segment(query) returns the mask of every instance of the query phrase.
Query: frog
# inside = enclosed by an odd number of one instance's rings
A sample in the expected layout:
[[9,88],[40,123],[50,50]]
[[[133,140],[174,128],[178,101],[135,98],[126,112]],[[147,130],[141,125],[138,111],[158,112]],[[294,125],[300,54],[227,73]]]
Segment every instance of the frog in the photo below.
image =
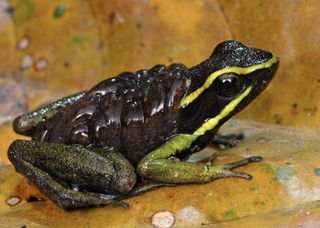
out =
[[[18,173],[23,175],[53,202],[65,210],[108,205],[129,207],[123,200],[165,186],[175,186],[179,184],[198,183],[206,183],[222,178],[242,178],[248,180],[252,178],[251,174],[235,171],[236,168],[263,161],[261,156],[250,156],[228,164],[211,164],[200,162],[190,162],[184,158],[202,150],[208,145],[214,143],[224,144],[231,147],[235,145],[230,138],[242,138],[237,134],[221,134],[218,130],[224,123],[254,100],[268,85],[278,69],[279,58],[271,52],[247,46],[236,40],[228,40],[217,44],[209,58],[194,66],[188,67],[180,63],[174,63],[167,66],[159,64],[147,70],[141,70],[134,72],[124,72],[100,82],[89,90],[68,96],[16,118],[13,123],[13,128],[16,133],[30,137],[31,140],[16,139],[8,148],[8,157]],[[141,185],[141,180],[151,180]]]

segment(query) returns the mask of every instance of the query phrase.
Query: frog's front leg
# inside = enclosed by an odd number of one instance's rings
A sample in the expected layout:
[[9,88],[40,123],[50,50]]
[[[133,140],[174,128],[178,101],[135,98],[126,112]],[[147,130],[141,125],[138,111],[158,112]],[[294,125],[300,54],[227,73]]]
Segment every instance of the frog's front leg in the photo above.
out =
[[246,165],[252,162],[258,162],[262,160],[262,158],[258,156],[250,157],[237,162],[223,165],[206,165],[198,163],[191,163],[178,161],[169,158],[176,155],[180,152],[190,147],[192,143],[196,140],[196,136],[192,135],[182,134],[176,136],[160,147],[150,153],[138,163],[137,171],[141,176],[162,182],[177,183],[205,183],[219,178],[230,177],[237,177],[247,179],[252,179],[250,174],[231,171],[238,167]]
[[114,205],[127,206],[127,204],[117,201],[117,196],[130,192],[135,184],[136,180],[136,176],[135,171],[131,164],[119,153],[109,151],[102,149],[88,149],[79,145],[68,145],[53,143],[31,141],[17,140],[9,147],[8,157],[14,165],[17,171],[23,174],[54,202],[59,206],[66,209],[78,208],[82,207],[106,205],[110,204]]
[[24,115],[20,116],[15,119],[13,124],[13,128],[15,132],[22,135],[31,136],[34,134],[34,130],[38,124],[42,122],[51,117],[59,111],[59,109],[64,108],[72,104],[78,100],[86,94],[86,92],[81,92],[63,98],[52,103],[46,106],[40,108]]

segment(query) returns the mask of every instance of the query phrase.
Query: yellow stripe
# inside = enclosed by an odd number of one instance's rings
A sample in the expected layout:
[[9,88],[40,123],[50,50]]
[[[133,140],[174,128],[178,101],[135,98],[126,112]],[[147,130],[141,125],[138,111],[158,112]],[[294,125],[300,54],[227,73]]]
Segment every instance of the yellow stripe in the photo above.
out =
[[271,67],[272,65],[278,61],[277,57],[273,55],[273,57],[269,60],[265,62],[247,67],[230,67],[226,68],[216,71],[210,75],[202,86],[184,98],[182,100],[180,104],[181,107],[184,107],[196,99],[205,89],[209,88],[209,87],[217,77],[223,74],[228,73],[232,73],[230,72],[236,73],[240,75],[248,74],[253,72],[259,69]]
[[193,135],[200,136],[204,134],[205,134],[205,132],[210,130],[214,128],[219,122],[222,119],[232,112],[239,103],[249,94],[252,89],[252,87],[250,86],[238,97],[230,102],[221,112],[220,114],[213,118],[208,120],[207,122],[203,123],[201,127],[194,132]]

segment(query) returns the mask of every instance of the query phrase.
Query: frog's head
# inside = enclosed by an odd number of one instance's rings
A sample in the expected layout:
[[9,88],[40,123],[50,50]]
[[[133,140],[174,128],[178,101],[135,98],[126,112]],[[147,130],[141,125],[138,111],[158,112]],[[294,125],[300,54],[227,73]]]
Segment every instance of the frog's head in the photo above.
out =
[[189,112],[189,120],[194,123],[192,127],[195,131],[194,134],[204,134],[204,132],[217,128],[232,116],[244,108],[266,88],[276,72],[279,62],[278,58],[270,52],[248,47],[237,41],[225,41],[217,46],[213,51],[209,59],[197,66],[193,68],[193,73],[196,72],[196,75],[191,75],[191,84],[189,93],[185,96],[181,102],[181,106],[184,111],[184,119],[188,121],[188,116],[187,112]]

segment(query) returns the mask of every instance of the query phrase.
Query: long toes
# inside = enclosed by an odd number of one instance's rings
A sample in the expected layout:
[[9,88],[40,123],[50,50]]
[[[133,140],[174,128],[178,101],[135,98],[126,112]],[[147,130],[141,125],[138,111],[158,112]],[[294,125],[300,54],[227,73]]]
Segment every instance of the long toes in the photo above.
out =
[[253,156],[248,158],[247,158],[239,161],[227,164],[223,167],[225,167],[225,169],[229,169],[231,170],[236,168],[241,167],[253,162],[260,162],[264,159],[260,156]]
[[252,179],[252,176],[250,174],[241,172],[237,172],[227,169],[225,169],[221,171],[219,175],[215,176],[214,179],[221,178],[242,178],[248,180]]
[[129,204],[119,201],[112,200],[110,201],[111,200],[103,201],[103,200],[101,201],[96,205],[101,206],[105,206],[109,205],[118,206],[125,208],[128,208],[129,206]]
[[130,206],[129,205],[116,199],[117,198],[113,195],[101,194],[97,193],[81,192],[79,196],[81,196],[79,200],[81,201],[82,199],[82,206],[78,206],[80,207],[95,206],[104,206],[108,205],[119,206],[126,208]]
[[235,174],[234,178],[235,177],[237,177],[242,178],[248,180],[252,179],[252,176],[250,174],[239,172],[234,172]]
[[245,137],[244,133],[243,132],[239,132],[241,133],[237,133],[235,136],[235,139],[239,140],[243,140]]
[[240,144],[240,141],[238,140],[232,140],[226,141],[228,140],[221,140],[223,141],[215,142],[216,143],[217,143],[221,149],[227,149],[235,147]]
[[148,184],[144,187],[146,187],[150,188],[151,187],[156,187],[154,188],[158,187],[167,186],[172,187],[170,186],[175,186],[178,184],[174,183],[160,182],[156,182]]
[[97,204],[102,205],[100,206],[109,205],[120,206],[126,208],[130,206],[126,203],[116,200],[114,196],[107,195],[101,194],[96,194],[97,200]]
[[124,208],[128,208],[129,206],[129,204],[119,201],[115,201],[111,203],[112,205],[116,206],[120,206]]
[[263,159],[263,157],[259,156],[253,156],[248,158],[249,160],[249,162],[261,162]]
[[234,141],[230,141],[228,144],[228,147],[231,148],[236,146],[240,144],[240,141],[238,140],[232,140]]

